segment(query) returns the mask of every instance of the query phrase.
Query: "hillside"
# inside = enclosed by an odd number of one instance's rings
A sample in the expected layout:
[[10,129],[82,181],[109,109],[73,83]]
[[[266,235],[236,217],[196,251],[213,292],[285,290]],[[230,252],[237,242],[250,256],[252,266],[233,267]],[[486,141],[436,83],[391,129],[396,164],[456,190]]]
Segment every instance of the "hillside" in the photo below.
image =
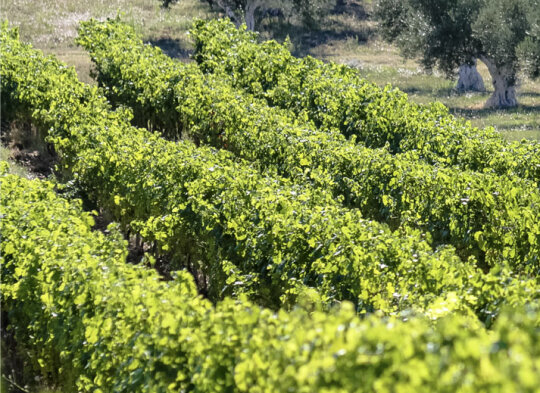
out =
[[[524,80],[518,90],[520,107],[510,110],[499,110],[483,109],[483,105],[492,90],[487,70],[483,64],[478,65],[485,82],[488,92],[459,95],[453,91],[454,81],[447,80],[440,74],[426,75],[414,61],[404,61],[399,55],[397,49],[384,43],[377,37],[375,23],[369,20],[370,1],[350,0],[328,17],[323,24],[311,30],[273,18],[262,22],[262,38],[275,38],[281,41],[290,35],[295,54],[301,56],[309,54],[321,59],[351,65],[357,68],[362,76],[382,86],[389,83],[409,94],[412,100],[421,103],[440,101],[449,107],[453,113],[471,120],[476,127],[493,126],[511,141],[525,138],[540,139],[540,81]],[[106,2],[99,0],[90,0],[83,2],[69,0],[33,2],[31,7],[26,0],[13,0],[2,4],[3,15],[15,26],[20,26],[22,39],[49,53],[53,53],[69,64],[74,65],[83,81],[91,83],[90,72],[91,66],[89,58],[74,42],[78,23],[91,17],[102,18],[116,16],[119,11],[123,14],[123,19],[134,25],[147,41],[163,48],[166,53],[187,62],[193,45],[187,32],[194,18],[214,18],[220,14],[210,9],[207,3],[196,0],[184,0],[171,6],[170,11],[161,9],[157,0],[114,0]]]

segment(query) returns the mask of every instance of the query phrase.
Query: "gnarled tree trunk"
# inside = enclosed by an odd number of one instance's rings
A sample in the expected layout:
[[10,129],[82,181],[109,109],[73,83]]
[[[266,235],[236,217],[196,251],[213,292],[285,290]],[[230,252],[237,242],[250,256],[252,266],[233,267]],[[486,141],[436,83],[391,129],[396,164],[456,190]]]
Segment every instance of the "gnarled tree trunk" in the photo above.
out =
[[240,20],[227,0],[216,0],[216,5],[223,10],[228,18],[235,24],[237,28],[242,24],[242,20]]
[[473,65],[465,64],[461,65],[459,69],[459,77],[456,88],[460,92],[465,92],[469,91],[484,92],[485,90],[485,86],[482,77],[478,71],[476,66],[477,60],[475,59]]
[[514,107],[518,105],[515,88],[516,82],[516,77],[514,72],[510,69],[506,67],[497,67],[494,61],[482,55],[479,59],[486,64],[492,78],[492,82],[495,90],[492,95],[485,104],[485,107],[490,108],[503,108]]
[[245,17],[245,22],[248,30],[253,31],[255,30],[255,13],[258,8],[263,4],[263,1],[259,0],[247,0],[246,2]]
[[241,7],[233,1],[229,0],[213,0],[225,13],[233,22],[238,28],[243,23],[245,23],[248,30],[253,31],[255,30],[255,13],[257,9],[263,5],[264,0],[245,0],[245,3]]

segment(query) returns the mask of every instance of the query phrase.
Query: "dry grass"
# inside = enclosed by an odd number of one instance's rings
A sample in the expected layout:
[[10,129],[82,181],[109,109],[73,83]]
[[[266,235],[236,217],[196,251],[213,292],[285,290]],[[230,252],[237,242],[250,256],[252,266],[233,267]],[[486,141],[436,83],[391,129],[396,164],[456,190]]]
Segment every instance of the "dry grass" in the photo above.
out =
[[218,16],[206,4],[196,0],[184,0],[172,6],[170,10],[162,10],[159,0],[88,0],[84,1],[72,0],[1,0],[0,5],[3,16],[8,19],[11,25],[19,27],[22,40],[29,42],[46,53],[54,54],[67,63],[76,67],[79,77],[86,82],[91,82],[90,74],[91,62],[86,53],[75,44],[76,30],[80,21],[92,18],[104,19],[121,14],[123,19],[143,34],[145,40],[158,44],[168,53],[178,56],[186,56],[190,53],[192,46],[187,33],[193,19]]

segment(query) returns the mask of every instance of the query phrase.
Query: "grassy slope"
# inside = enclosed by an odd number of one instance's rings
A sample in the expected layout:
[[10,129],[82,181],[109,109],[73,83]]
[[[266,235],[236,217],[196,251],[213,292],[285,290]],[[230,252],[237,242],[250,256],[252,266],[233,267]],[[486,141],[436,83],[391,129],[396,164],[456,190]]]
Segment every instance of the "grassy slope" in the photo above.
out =
[[125,20],[137,27],[144,35],[146,40],[162,46],[170,55],[187,58],[191,46],[187,32],[194,18],[206,18],[216,16],[206,4],[196,0],[184,0],[173,6],[170,12],[161,9],[159,0],[88,0],[84,1],[74,0],[1,0],[2,15],[9,20],[12,25],[20,27],[21,39],[48,53],[54,54],[67,63],[75,66],[81,79],[85,82],[91,82],[90,72],[91,62],[85,51],[75,45],[76,30],[79,22],[92,17],[102,19],[115,16],[120,12]]
[[[481,94],[456,95],[452,90],[454,83],[437,73],[430,75],[423,73],[416,61],[403,61],[396,48],[380,42],[374,33],[376,25],[365,18],[370,9],[369,0],[349,0],[339,13],[329,16],[317,31],[308,32],[292,25],[286,25],[270,20],[261,25],[264,37],[282,39],[287,35],[291,35],[295,52],[300,55],[310,54],[319,58],[353,65],[367,78],[381,85],[390,83],[410,94],[411,99],[420,102],[439,100],[451,108],[454,113],[467,117],[477,126],[494,126],[510,139],[533,138],[540,139],[540,81],[523,81],[519,91],[520,108],[504,111],[486,110],[481,107],[489,96],[491,88],[490,78],[484,65],[480,64],[479,68],[489,92]],[[87,54],[73,43],[78,22],[93,17],[102,18],[113,17],[120,11],[125,19],[135,25],[148,41],[160,46],[170,55],[187,60],[192,47],[187,32],[193,19],[214,17],[219,14],[212,11],[207,4],[197,0],[182,0],[168,11],[161,10],[159,0],[87,0],[83,2],[76,0],[1,0],[1,9],[4,16],[14,25],[20,26],[22,39],[29,42],[48,53],[52,53],[68,63],[75,66],[81,79],[86,82],[92,82],[90,75],[91,65]]]

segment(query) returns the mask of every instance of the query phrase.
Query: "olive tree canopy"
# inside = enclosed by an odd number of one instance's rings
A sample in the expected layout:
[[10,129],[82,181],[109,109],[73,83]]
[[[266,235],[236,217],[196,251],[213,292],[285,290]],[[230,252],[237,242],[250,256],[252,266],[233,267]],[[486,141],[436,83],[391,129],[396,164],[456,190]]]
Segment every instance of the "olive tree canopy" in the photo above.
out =
[[385,40],[396,43],[405,57],[420,57],[422,65],[427,69],[437,68],[449,75],[454,75],[457,68],[464,64],[474,65],[477,59],[485,63],[490,73],[495,91],[486,103],[486,107],[510,107],[518,105],[515,91],[519,72],[523,71],[530,78],[540,78],[540,0],[377,0],[375,5],[376,15],[380,22],[380,33]]

